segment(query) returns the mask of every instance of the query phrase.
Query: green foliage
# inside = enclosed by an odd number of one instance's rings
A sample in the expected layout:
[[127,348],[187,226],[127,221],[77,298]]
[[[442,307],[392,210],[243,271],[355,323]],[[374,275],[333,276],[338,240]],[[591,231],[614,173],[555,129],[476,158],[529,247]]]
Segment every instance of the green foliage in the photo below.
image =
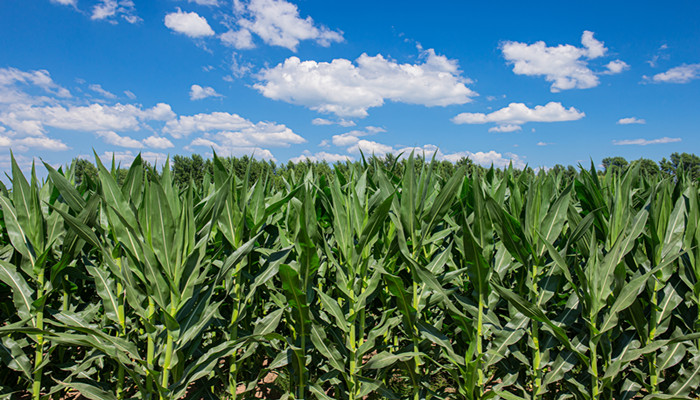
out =
[[172,166],[156,171],[138,156],[128,169],[80,162],[55,170],[47,164],[48,181],[39,183],[33,170],[28,180],[13,160],[11,191],[1,194],[0,265],[0,361],[7,370],[0,379],[0,397],[65,398],[70,390],[95,399],[259,398],[314,399],[551,399],[692,398],[700,395],[700,187],[680,155],[675,178],[663,178],[643,159],[606,174],[557,166],[549,171],[482,168],[465,159],[456,165],[409,155],[400,158],[370,158],[353,164],[293,163],[282,166],[252,159],[174,157]]

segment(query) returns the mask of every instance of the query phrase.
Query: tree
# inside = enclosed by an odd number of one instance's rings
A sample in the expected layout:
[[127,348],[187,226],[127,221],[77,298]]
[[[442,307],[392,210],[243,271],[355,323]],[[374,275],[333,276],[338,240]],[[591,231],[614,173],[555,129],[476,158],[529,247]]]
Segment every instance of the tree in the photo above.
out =
[[77,187],[84,181],[86,176],[93,181],[97,181],[98,171],[94,164],[89,161],[85,159],[79,158],[73,159],[73,168],[75,172],[75,178]]
[[640,170],[642,174],[649,176],[653,176],[657,175],[661,172],[658,164],[652,160],[643,158],[639,159],[631,162],[630,166],[634,166],[640,163]]
[[659,165],[663,174],[667,176],[677,176],[682,173],[689,173],[693,179],[700,179],[700,157],[694,154],[682,153],[680,154],[676,152],[670,155],[670,160],[663,158]]
[[606,174],[609,169],[614,173],[623,173],[627,168],[629,164],[627,160],[623,157],[618,156],[614,157],[607,157],[602,160],[602,163]]

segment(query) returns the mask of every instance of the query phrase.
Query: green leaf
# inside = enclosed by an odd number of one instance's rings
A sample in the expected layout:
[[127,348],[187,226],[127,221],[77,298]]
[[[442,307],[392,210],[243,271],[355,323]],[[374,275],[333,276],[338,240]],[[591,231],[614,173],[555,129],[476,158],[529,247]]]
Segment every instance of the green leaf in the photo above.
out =
[[64,382],[58,381],[59,384],[63,386],[68,387],[77,391],[83,396],[90,399],[97,400],[117,400],[117,398],[111,391],[109,392],[102,389],[101,387],[94,383],[87,383],[74,381],[68,382]]
[[51,167],[48,163],[44,162],[44,165],[48,171],[51,180],[59,192],[66,203],[74,212],[78,213],[85,207],[86,203],[82,197],[71,183],[66,178]]
[[391,353],[385,351],[379,353],[375,355],[367,362],[363,365],[363,369],[383,369],[394,364],[394,363],[406,361],[418,356],[424,356],[423,352],[413,352]]
[[27,380],[33,380],[33,369],[28,356],[24,352],[18,342],[8,336],[2,336],[2,344],[0,344],[0,358],[10,369],[21,372]]
[[94,278],[97,291],[102,300],[102,304],[104,308],[105,314],[109,319],[119,325],[118,310],[119,306],[117,296],[113,291],[116,286],[114,279],[110,277],[109,272],[103,269],[98,268],[88,265],[84,265],[89,274]]
[[311,341],[322,356],[329,360],[330,366],[341,372],[345,372],[344,360],[339,351],[335,347],[332,342],[327,339],[326,334],[321,326],[317,324],[311,324]]
[[4,220],[7,231],[10,241],[15,249],[30,262],[33,267],[36,261],[36,256],[34,248],[23,226],[20,222],[16,211],[8,199],[2,195],[0,195],[0,206],[2,207]]
[[32,311],[32,303],[34,302],[33,291],[18,271],[15,266],[5,261],[0,260],[0,280],[12,288],[12,295],[16,310],[20,318],[25,320],[33,317]]

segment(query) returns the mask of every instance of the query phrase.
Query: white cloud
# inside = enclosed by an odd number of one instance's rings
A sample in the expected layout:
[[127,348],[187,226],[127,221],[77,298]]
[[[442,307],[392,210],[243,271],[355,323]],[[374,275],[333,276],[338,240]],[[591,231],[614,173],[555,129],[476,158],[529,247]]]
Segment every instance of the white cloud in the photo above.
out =
[[662,138],[649,140],[645,139],[639,139],[617,140],[613,140],[613,145],[639,145],[646,146],[644,145],[663,144],[677,142],[681,142],[681,138],[674,138],[664,137]]
[[128,90],[125,90],[124,93],[128,98],[132,100],[136,99],[136,95],[132,92]]
[[62,5],[77,7],[77,0],[51,0],[52,3]]
[[239,146],[238,143],[220,143],[204,138],[195,138],[186,149],[191,149],[195,147],[206,147],[211,148],[219,154],[217,155],[226,157],[230,156],[234,157],[251,156],[258,159],[264,159],[276,161],[276,159],[270,150],[258,147],[244,146]]
[[138,130],[142,127],[142,123],[148,121],[162,121],[174,118],[175,115],[169,105],[160,103],[149,109],[142,109],[138,106],[129,104],[123,105],[118,103],[112,106],[97,104],[92,104],[88,106],[73,106],[65,107],[60,105],[39,107],[21,104],[11,106],[0,113],[0,122],[19,132],[31,135],[43,135],[45,126],[68,130],[91,131],[115,131]]
[[252,35],[248,29],[242,28],[236,31],[230,30],[220,35],[219,37],[223,43],[229,46],[240,50],[247,49],[251,49],[256,47],[253,41]]
[[[100,157],[103,163],[111,163],[113,156],[116,163],[125,168],[129,167],[136,156],[133,152],[126,150],[128,151],[104,152]],[[167,154],[152,152],[140,152],[142,159],[153,165],[159,164],[162,165],[168,158]]]
[[556,122],[577,120],[582,118],[586,115],[573,107],[568,109],[564,107],[558,102],[551,102],[543,106],[539,105],[532,109],[521,103],[511,103],[506,107],[488,114],[480,113],[462,113],[452,118],[452,122],[456,124],[473,124],[496,123],[499,127],[491,128],[490,131],[505,132],[517,131],[516,126],[524,124],[528,122]]
[[97,131],[96,135],[103,138],[106,143],[111,144],[117,146],[131,148],[140,148],[144,145],[139,141],[127,136],[119,136],[116,132],[112,131]]
[[536,144],[538,146],[546,146],[554,144],[554,143],[549,142],[545,142],[541,141]]
[[680,66],[672,68],[665,72],[654,75],[652,78],[654,82],[675,83],[687,83],[695,79],[700,78],[700,63],[696,64],[684,64]]
[[[552,83],[551,92],[577,88],[582,89],[598,86],[599,82],[597,75],[588,66],[588,60],[604,56],[607,50],[602,42],[595,39],[591,31],[584,31],[581,41],[583,48],[567,44],[549,48],[542,40],[532,44],[510,41],[504,42],[500,45],[503,54],[507,61],[513,65],[513,72],[518,75],[539,76],[544,76],[547,81]],[[622,71],[627,64],[620,60],[616,60],[608,64],[608,73],[617,73]]]
[[142,21],[141,18],[136,15],[135,6],[132,0],[100,0],[99,3],[94,6],[91,17],[92,20],[106,20],[115,25],[116,22],[113,17],[120,16],[129,23],[133,24]]
[[521,156],[511,153],[500,153],[492,150],[487,152],[475,152],[465,151],[445,154],[436,146],[431,144],[427,144],[420,147],[405,147],[397,149],[392,153],[396,154],[403,153],[402,157],[408,157],[413,150],[416,154],[432,157],[435,153],[435,159],[441,161],[446,160],[454,163],[463,158],[467,158],[471,160],[475,163],[487,167],[493,164],[496,167],[505,168],[512,162],[514,167],[518,168],[522,168],[526,165]]
[[297,6],[284,0],[234,0],[234,9],[238,15],[237,23],[242,29],[237,32],[248,31],[247,35],[254,33],[269,45],[285,47],[295,52],[300,41],[307,40],[312,40],[323,46],[328,46],[333,42],[343,42],[342,32],[331,30],[324,26],[317,26],[311,17],[301,18]]
[[97,84],[91,84],[90,86],[89,84],[89,89],[98,94],[106,98],[113,99],[115,99],[117,96],[110,92],[102,88],[101,85]]
[[173,12],[166,15],[164,20],[165,26],[176,32],[184,34],[192,38],[200,38],[214,35],[214,32],[205,18],[194,12],[184,12],[179,9],[175,12]]
[[261,82],[253,86],[266,97],[308,107],[316,111],[335,114],[339,116],[366,117],[368,108],[382,106],[385,100],[429,106],[443,106],[468,103],[477,94],[465,86],[470,80],[461,76],[457,61],[435,54],[434,50],[430,49],[422,53],[423,62],[418,64],[399,64],[380,55],[371,57],[363,53],[354,64],[348,59],[336,59],[331,62],[301,61],[296,57],[291,57],[274,67],[262,70],[258,76]]
[[639,119],[635,117],[628,117],[626,118],[622,118],[617,121],[617,124],[623,125],[632,124],[644,124],[647,122],[643,119]]
[[604,66],[608,69],[604,73],[609,75],[616,74],[620,73],[630,68],[628,64],[621,60],[615,60],[611,61],[607,64]]
[[219,5],[218,0],[189,0],[190,3],[195,3],[199,5],[210,6],[217,6]]
[[341,154],[336,154],[324,152],[319,152],[312,154],[307,150],[300,156],[291,158],[290,161],[296,163],[308,161],[314,162],[318,162],[323,161],[333,164],[333,163],[349,161],[354,161],[354,158],[350,156]]
[[392,146],[387,145],[372,141],[364,140],[360,140],[346,150],[350,153],[358,153],[361,151],[366,155],[372,155],[383,156],[388,153],[394,153],[394,150]]
[[312,124],[315,125],[332,125],[336,124],[340,126],[346,127],[355,126],[356,124],[354,121],[350,120],[340,119],[336,121],[331,120],[322,118],[316,118],[312,120]]
[[502,132],[500,133],[519,131],[523,129],[520,125],[510,124],[504,124],[506,125],[501,125],[492,127],[487,131],[492,132]]
[[11,148],[16,151],[23,152],[27,151],[32,148],[55,151],[62,151],[70,149],[66,144],[59,140],[50,138],[45,136],[35,137],[13,138],[5,136],[0,134],[0,147],[4,147]]
[[657,64],[660,59],[663,60],[667,60],[671,57],[669,55],[664,52],[668,49],[668,44],[662,44],[652,58],[646,62],[653,68],[657,67]]
[[474,153],[467,151],[444,155],[443,159],[450,161],[455,162],[463,157],[471,160],[475,163],[484,166],[488,166],[493,165],[499,168],[507,167],[511,162],[515,168],[522,168],[526,165],[522,157],[512,153],[499,153],[492,150],[487,152],[478,152]]
[[312,120],[312,124],[315,125],[331,125],[335,124],[335,122],[327,119],[321,118],[316,118]]
[[171,141],[166,138],[153,135],[147,138],[142,141],[145,146],[152,148],[162,149],[175,147]]
[[114,16],[117,12],[118,4],[116,0],[101,0],[99,4],[97,4],[93,7],[93,11],[91,19],[96,20],[101,20],[110,17]]
[[16,86],[19,84],[36,86],[48,94],[57,96],[63,98],[70,98],[72,94],[68,90],[56,84],[52,79],[48,71],[44,70],[24,71],[9,67],[11,68],[0,68],[0,104],[5,103],[9,104],[14,103],[33,103],[44,102],[48,99],[34,98]]
[[211,87],[203,87],[199,85],[193,84],[190,91],[189,95],[191,100],[198,100],[203,99],[209,97],[222,97],[222,95],[218,93]]
[[364,136],[373,135],[381,132],[385,132],[384,128],[369,126],[362,130],[355,130],[341,134],[332,136],[332,143],[336,146],[344,147],[345,146],[351,146],[357,144],[360,140],[359,138]]
[[181,116],[176,120],[168,121],[163,131],[177,138],[183,137],[195,132],[203,133],[205,139],[230,147],[251,147],[260,145],[271,146],[287,146],[306,142],[306,140],[284,125],[271,122],[262,122],[254,123],[236,114],[231,114],[223,112],[216,112],[209,114],[198,114],[191,116]]

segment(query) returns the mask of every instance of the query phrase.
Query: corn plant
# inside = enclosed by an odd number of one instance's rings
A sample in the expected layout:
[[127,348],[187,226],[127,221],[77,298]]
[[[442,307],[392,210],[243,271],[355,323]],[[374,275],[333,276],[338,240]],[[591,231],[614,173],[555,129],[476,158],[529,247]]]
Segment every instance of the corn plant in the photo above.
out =
[[96,158],[97,176],[77,183],[74,167],[54,168],[44,163],[48,179],[40,181],[33,166],[28,180],[12,157],[11,187],[0,186],[0,361],[8,370],[0,379],[0,397],[45,399],[79,395],[93,399],[190,399],[194,398],[373,399],[691,399],[700,395],[700,202],[698,182],[682,174],[673,179],[645,176],[635,165],[623,173],[582,168],[572,179],[560,172],[470,167],[446,168],[436,161],[409,154],[390,159],[364,158],[359,162],[328,166],[308,164],[282,177],[271,174],[251,180],[252,171],[234,171],[216,154],[202,184],[174,184],[168,162],[157,172],[137,156],[125,172],[113,160],[110,167]]

